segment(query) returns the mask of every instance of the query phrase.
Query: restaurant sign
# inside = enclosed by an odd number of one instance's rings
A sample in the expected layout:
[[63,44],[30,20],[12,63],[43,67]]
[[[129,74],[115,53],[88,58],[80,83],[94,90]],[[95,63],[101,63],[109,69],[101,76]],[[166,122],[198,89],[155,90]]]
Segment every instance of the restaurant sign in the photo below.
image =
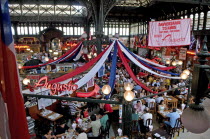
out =
[[37,87],[41,87],[52,90],[50,91],[50,95],[56,95],[56,93],[64,91],[76,91],[78,89],[78,85],[72,83],[74,82],[71,81],[66,84],[54,83],[52,83],[52,84],[48,82],[48,78],[49,77],[45,76],[41,78],[40,79],[37,84],[36,82],[34,87],[36,88]]

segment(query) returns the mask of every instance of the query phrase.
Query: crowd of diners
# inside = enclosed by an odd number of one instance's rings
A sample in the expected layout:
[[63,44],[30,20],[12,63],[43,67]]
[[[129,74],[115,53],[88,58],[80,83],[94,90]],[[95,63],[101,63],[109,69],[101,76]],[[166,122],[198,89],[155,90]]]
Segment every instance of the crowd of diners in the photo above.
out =
[[[53,130],[50,128],[45,128],[42,133],[42,139],[61,138],[61,139],[66,138],[68,139],[68,134],[73,133],[73,138],[82,139],[99,137],[102,131],[109,130],[107,126],[108,124],[113,122],[113,114],[112,105],[100,103],[101,104],[79,102],[75,101],[62,101],[60,105],[63,110],[62,114],[69,114],[67,117],[63,118],[57,122]],[[133,101],[133,106],[132,121],[138,121],[136,125],[137,130],[141,133],[145,133],[152,130],[152,122],[148,123],[148,119],[154,122],[154,117],[157,116],[157,111],[167,111],[171,112],[166,115],[170,120],[162,119],[161,121],[165,126],[166,129],[173,128],[177,119],[180,118],[180,114],[177,113],[177,109],[181,108],[180,104],[175,108],[167,104],[166,100],[166,96],[172,96],[183,95],[184,98],[186,98],[188,93],[187,88],[183,87],[185,88],[175,90],[162,95],[156,95],[156,96],[143,99],[139,99],[138,101]],[[185,81],[158,77],[144,71],[140,71],[139,73],[135,73],[138,80],[139,80],[154,92],[161,92],[186,85]],[[136,83],[132,79],[127,72],[124,67],[117,67],[116,72],[115,88],[113,90],[112,95],[119,93],[119,87],[121,83],[130,82],[134,86],[132,91],[135,93],[135,98],[141,98],[145,96],[152,94],[145,90],[140,86]],[[110,73],[106,73],[106,75],[102,78],[106,81],[108,81]],[[82,126],[81,127],[81,123],[85,121],[89,126],[86,127]],[[106,69],[110,70],[110,64],[106,64]],[[69,119],[71,124],[67,124]],[[154,108],[156,111],[154,112]]]

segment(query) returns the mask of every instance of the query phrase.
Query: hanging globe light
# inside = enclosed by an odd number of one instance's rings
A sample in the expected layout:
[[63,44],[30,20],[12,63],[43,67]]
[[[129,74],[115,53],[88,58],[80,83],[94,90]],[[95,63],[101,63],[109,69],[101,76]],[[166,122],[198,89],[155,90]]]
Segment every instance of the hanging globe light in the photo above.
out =
[[188,75],[190,74],[190,71],[187,69],[186,69],[182,72]]
[[49,58],[47,57],[45,57],[45,61],[49,61]]
[[177,64],[176,61],[173,61],[172,64],[174,66],[178,65]]
[[126,91],[124,94],[124,96],[125,100],[130,101],[132,101],[133,100],[135,96],[133,92],[131,91]]
[[54,57],[54,60],[58,59],[56,58],[58,57]]
[[182,65],[183,64],[183,60],[182,62],[181,60],[177,62],[178,65]]
[[171,61],[170,60],[166,60],[166,64],[170,64]]
[[128,82],[124,83],[124,89],[127,91],[131,91],[133,88],[133,84]]
[[25,78],[24,80],[23,78],[23,83],[24,85],[28,85],[30,82],[31,81],[27,78]]
[[106,95],[108,95],[111,91],[111,87],[108,85],[104,85],[102,88],[102,92]]
[[50,54],[52,51],[53,50],[49,50]]
[[183,113],[181,117],[181,120],[183,124],[186,129],[193,133],[199,134],[204,132],[208,130],[210,123],[210,116],[205,108],[201,105],[199,105],[191,104],[190,107],[186,108]]
[[183,73],[180,75],[181,79],[185,79],[183,80],[187,79],[188,75],[185,73]]
[[22,67],[22,65],[20,64],[18,64],[18,69],[21,69]]

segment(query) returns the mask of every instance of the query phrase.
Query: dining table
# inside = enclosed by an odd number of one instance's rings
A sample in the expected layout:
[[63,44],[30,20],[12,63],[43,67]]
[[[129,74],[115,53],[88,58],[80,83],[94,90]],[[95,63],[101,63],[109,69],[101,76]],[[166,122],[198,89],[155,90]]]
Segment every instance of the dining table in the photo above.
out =
[[[169,118],[165,116],[173,111],[171,110],[163,110],[165,111],[160,111],[156,112],[164,119],[165,119]],[[182,111],[183,112],[181,109],[177,109],[177,113],[181,115],[182,115]]]
[[174,107],[175,108],[177,108],[178,100],[178,99],[172,96],[167,96],[169,95],[165,96],[164,95],[164,99],[165,101],[167,106],[169,107],[170,103],[173,110]]

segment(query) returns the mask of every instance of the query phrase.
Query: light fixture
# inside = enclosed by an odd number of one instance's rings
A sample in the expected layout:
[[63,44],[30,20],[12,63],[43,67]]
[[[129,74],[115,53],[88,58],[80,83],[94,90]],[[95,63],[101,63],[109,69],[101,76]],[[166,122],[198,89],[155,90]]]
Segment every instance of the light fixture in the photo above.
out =
[[87,55],[90,60],[92,57],[91,55],[90,55],[91,54]]
[[23,83],[24,85],[28,85],[30,82],[31,81],[27,78],[25,78],[24,80],[23,78]]
[[188,75],[190,74],[190,71],[187,69],[186,69],[182,72]]
[[33,50],[30,50],[30,52],[33,52]]
[[177,62],[178,65],[182,65],[183,64],[183,60],[182,62],[181,60]]
[[170,60],[166,60],[166,64],[170,64],[171,61]]
[[30,51],[30,48],[25,49],[28,51]]
[[194,104],[190,104],[190,106],[184,110],[184,111],[181,117],[181,120],[183,124],[186,129],[193,133],[199,134],[204,132],[208,130],[210,123],[210,116],[203,106],[199,104],[200,105]]
[[58,55],[58,52],[57,51],[52,54],[57,55]]
[[176,66],[177,64],[176,60],[175,62],[174,60],[172,63],[173,66]]
[[45,57],[45,61],[49,61],[49,58],[47,57]]
[[94,53],[95,58],[97,55],[97,53]]
[[18,69],[21,69],[22,67],[22,65],[20,64],[18,64]]
[[188,75],[185,73],[183,73],[180,75],[181,79],[185,79],[183,80],[187,79]]
[[56,58],[58,57],[54,57],[54,60],[58,59]]
[[106,95],[108,95],[111,91],[111,87],[108,85],[104,85],[102,88],[102,92]]
[[134,98],[134,93],[131,91],[126,91],[124,94],[124,96],[125,100],[130,101],[132,101]]
[[52,51],[53,50],[49,50],[50,54]]
[[133,88],[133,84],[129,82],[125,82],[127,83],[124,83],[124,89],[127,91],[131,91]]

